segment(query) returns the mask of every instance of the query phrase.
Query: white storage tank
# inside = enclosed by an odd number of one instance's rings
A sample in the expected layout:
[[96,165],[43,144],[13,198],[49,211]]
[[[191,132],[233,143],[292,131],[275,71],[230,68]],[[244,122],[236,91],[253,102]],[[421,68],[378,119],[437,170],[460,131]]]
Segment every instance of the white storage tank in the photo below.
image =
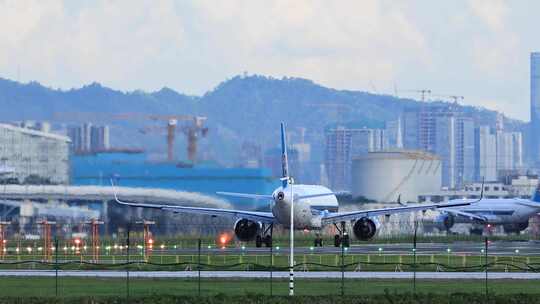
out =
[[395,202],[401,193],[401,202],[417,202],[419,194],[431,193],[438,192],[441,188],[441,162],[439,158],[432,154],[420,151],[401,151],[370,152],[365,155],[354,158],[352,164],[352,195],[355,197],[362,196],[380,202]]

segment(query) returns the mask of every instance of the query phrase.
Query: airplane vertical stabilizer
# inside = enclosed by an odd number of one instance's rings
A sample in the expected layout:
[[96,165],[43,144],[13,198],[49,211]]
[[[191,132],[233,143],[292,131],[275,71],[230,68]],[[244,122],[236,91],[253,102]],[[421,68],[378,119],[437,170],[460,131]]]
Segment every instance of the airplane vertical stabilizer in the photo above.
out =
[[282,172],[282,186],[283,188],[287,187],[289,175],[288,168],[287,146],[286,139],[285,127],[283,121],[281,124],[281,144]]
[[531,198],[532,201],[540,203],[540,183],[539,183],[536,188]]

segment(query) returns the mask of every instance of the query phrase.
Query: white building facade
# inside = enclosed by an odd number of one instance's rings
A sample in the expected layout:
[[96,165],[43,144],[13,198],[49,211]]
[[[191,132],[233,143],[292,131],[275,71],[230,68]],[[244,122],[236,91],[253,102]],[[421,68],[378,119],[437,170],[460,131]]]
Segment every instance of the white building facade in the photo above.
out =
[[69,181],[69,147],[70,141],[68,137],[46,132],[23,128],[5,124],[0,124],[0,166],[11,168],[13,172],[2,177],[4,178],[17,179],[19,183],[26,183],[32,181],[40,181],[45,183],[58,184],[67,184]]
[[475,165],[475,180],[478,181],[484,180],[489,182],[497,180],[497,145],[496,136],[490,132],[490,126],[481,126],[475,130],[475,144],[476,148],[475,155],[476,160]]

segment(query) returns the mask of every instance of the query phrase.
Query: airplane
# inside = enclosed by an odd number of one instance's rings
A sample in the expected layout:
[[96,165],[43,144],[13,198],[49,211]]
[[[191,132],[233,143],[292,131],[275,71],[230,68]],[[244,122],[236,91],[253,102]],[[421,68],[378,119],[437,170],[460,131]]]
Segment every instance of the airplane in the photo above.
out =
[[439,229],[448,231],[457,223],[469,223],[473,225],[469,232],[472,234],[482,234],[484,227],[500,226],[501,224],[506,233],[518,233],[524,230],[528,227],[530,218],[540,213],[540,183],[539,183],[530,199],[514,198],[506,198],[502,199],[498,198],[483,198],[483,184],[481,194],[479,200],[473,199],[458,199],[450,200],[449,203],[468,202],[468,205],[457,207],[457,206],[438,209],[441,213],[436,217],[434,222]]
[[322,185],[309,185],[295,184],[289,174],[285,126],[281,122],[281,148],[282,168],[281,185],[270,194],[255,194],[228,192],[217,192],[218,195],[240,198],[248,198],[258,200],[269,200],[271,212],[265,212],[194,207],[140,203],[119,200],[115,192],[115,199],[118,204],[134,207],[151,208],[172,212],[209,215],[213,217],[226,216],[235,218],[234,231],[238,240],[246,242],[255,240],[256,246],[261,248],[263,244],[267,247],[272,247],[272,232],[274,225],[281,225],[286,229],[290,228],[291,202],[294,202],[293,221],[295,230],[319,230],[328,225],[334,225],[339,233],[334,236],[334,246],[338,247],[342,245],[348,248],[350,241],[349,236],[346,230],[346,223],[350,222],[354,235],[360,240],[367,241],[374,237],[380,227],[378,216],[388,216],[398,213],[418,211],[424,211],[449,207],[467,206],[469,202],[459,202],[438,204],[400,205],[399,207],[343,212],[338,211],[339,206],[335,193]]
[[9,174],[14,173],[14,170],[12,168],[5,166],[0,166],[0,176]]

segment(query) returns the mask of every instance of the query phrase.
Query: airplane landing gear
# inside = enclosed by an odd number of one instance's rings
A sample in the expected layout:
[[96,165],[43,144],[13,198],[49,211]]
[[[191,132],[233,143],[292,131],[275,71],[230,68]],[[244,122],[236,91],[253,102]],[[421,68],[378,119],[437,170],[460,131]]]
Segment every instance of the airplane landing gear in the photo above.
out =
[[345,222],[341,222],[341,230],[335,223],[334,225],[339,232],[339,234],[334,235],[334,246],[337,247],[343,246],[344,247],[350,247],[350,239],[348,234],[346,231],[345,226]]
[[341,236],[338,234],[337,233],[334,237],[334,247],[340,247],[341,245]]
[[481,228],[471,228],[470,230],[470,234],[473,235],[480,235],[480,237],[483,233],[483,229]]
[[267,248],[272,247],[272,237],[270,235],[266,235],[263,240],[263,242]]
[[350,240],[349,236],[345,231],[342,238],[342,244],[343,246],[348,248],[349,246],[350,248]]
[[314,241],[314,247],[323,247],[323,241],[320,234],[318,233],[316,233],[316,237]]
[[262,247],[263,243],[266,247],[272,247],[272,240],[273,224],[270,224],[265,230],[265,225],[263,224],[262,234],[256,236],[256,238],[255,243],[257,248],[258,248]]

